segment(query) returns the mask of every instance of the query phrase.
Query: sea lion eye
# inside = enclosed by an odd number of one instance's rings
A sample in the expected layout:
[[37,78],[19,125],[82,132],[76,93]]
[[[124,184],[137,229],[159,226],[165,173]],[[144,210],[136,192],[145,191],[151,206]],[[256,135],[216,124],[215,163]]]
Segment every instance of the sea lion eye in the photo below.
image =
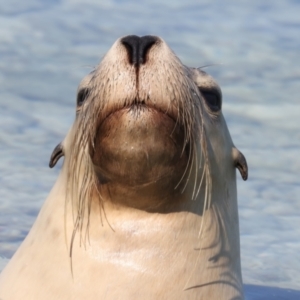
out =
[[84,102],[88,96],[89,93],[89,89],[85,88],[81,89],[78,93],[77,98],[77,107],[78,107],[82,106]]
[[210,91],[201,91],[201,95],[202,94],[204,98],[206,103],[211,110],[215,112],[219,111],[221,108],[221,97],[217,93]]

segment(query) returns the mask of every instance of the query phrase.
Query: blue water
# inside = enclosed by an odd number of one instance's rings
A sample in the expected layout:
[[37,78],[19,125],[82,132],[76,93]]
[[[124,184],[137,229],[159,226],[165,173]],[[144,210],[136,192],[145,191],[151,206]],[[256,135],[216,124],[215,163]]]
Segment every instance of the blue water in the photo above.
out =
[[[246,183],[238,180],[242,261],[243,276],[247,300],[270,299],[300,299],[300,161],[299,157],[300,143],[300,67],[300,1],[242,1],[180,0],[131,2],[119,0],[47,0],[0,0],[0,216],[0,256],[10,258],[26,235],[57,176],[59,169],[50,170],[47,166],[50,155],[55,145],[62,140],[73,121],[76,89],[81,78],[91,70],[118,37],[128,34],[154,34],[163,37],[186,65],[191,66],[215,65],[204,69],[216,78],[222,87],[224,99],[223,111],[235,144],[246,156],[249,167],[249,179]],[[0,270],[7,260],[0,259]]]

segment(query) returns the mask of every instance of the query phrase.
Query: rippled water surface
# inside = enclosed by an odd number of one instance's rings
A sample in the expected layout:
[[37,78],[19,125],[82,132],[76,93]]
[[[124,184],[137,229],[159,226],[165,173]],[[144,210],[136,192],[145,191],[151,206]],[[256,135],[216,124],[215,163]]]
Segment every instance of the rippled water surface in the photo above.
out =
[[[250,170],[248,182],[238,181],[243,276],[248,299],[300,299],[300,293],[289,289],[300,290],[300,161],[299,157],[300,143],[300,64],[300,1],[191,1],[141,1],[137,3],[118,0],[113,1],[107,0],[47,0],[0,0],[0,187],[0,256],[10,258],[25,237],[59,172],[59,168],[50,171],[47,166],[53,147],[63,139],[74,118],[76,89],[80,79],[92,69],[118,37],[128,34],[146,35],[153,34],[163,37],[186,65],[198,67],[210,64],[217,64],[204,69],[218,80],[223,90],[223,111],[235,144],[246,156]],[[7,260],[0,259],[0,269]],[[269,286],[264,289],[255,285]]]

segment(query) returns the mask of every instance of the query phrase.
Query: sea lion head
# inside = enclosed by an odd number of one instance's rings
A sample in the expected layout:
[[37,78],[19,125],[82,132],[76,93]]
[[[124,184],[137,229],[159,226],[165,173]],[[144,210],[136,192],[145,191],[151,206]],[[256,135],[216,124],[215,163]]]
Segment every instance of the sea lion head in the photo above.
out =
[[93,198],[96,193],[100,199],[109,199],[114,203],[147,211],[162,212],[178,209],[178,205],[190,201],[200,199],[201,205],[209,199],[215,187],[226,185],[235,178],[235,167],[239,168],[244,179],[247,179],[247,165],[244,156],[234,147],[222,113],[222,94],[219,86],[214,79],[201,69],[186,67],[161,38],[154,36],[137,37],[132,35],[121,38],[116,41],[97,67],[83,79],[78,88],[76,114],[75,122],[64,142],[55,149],[49,164],[54,165],[61,155],[65,154],[68,173],[69,191],[78,198],[78,203],[84,202],[86,198]]

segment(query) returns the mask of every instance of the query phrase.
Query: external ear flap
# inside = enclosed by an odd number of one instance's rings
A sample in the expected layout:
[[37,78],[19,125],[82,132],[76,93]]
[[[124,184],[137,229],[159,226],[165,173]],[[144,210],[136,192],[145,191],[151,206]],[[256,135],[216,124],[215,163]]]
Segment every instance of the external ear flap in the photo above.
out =
[[233,158],[235,166],[240,172],[241,175],[244,181],[247,180],[248,176],[248,168],[246,159],[242,153],[236,148],[234,147],[232,150]]
[[52,153],[51,158],[50,156],[49,167],[52,168],[53,168],[61,157],[64,156],[62,144],[60,142],[55,148]]

